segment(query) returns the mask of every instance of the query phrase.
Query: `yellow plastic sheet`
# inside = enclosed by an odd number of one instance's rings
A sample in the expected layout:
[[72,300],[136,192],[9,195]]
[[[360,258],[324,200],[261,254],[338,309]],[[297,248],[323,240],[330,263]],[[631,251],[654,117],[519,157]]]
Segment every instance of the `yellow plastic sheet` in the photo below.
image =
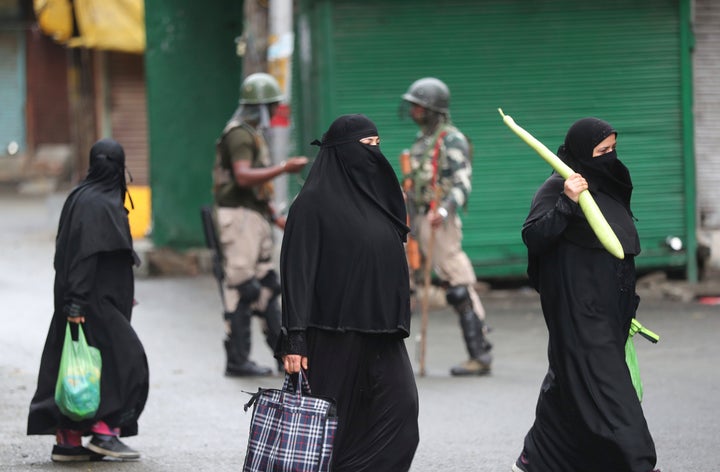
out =
[[42,31],[46,34],[52,37],[55,41],[63,43],[67,41],[72,35],[73,31],[73,20],[72,9],[69,0],[34,0],[33,4],[38,23]]
[[41,29],[47,34],[71,47],[81,47],[137,53],[145,52],[144,0],[74,0],[74,15],[80,36],[72,37],[73,13],[69,0],[34,0],[34,7]]

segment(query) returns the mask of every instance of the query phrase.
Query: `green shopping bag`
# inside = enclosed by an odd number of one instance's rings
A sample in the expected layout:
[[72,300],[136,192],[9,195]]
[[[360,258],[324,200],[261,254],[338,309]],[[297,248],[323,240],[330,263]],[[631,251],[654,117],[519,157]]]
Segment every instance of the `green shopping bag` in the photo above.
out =
[[636,319],[632,319],[628,337],[626,342],[625,349],[626,364],[627,364],[631,377],[632,383],[640,401],[642,401],[643,393],[643,388],[640,376],[639,366],[636,352],[633,340],[634,335],[637,333],[654,343],[658,342],[660,336],[649,330],[639,323]]
[[100,351],[88,345],[81,324],[78,324],[78,340],[74,341],[71,334],[70,321],[66,325],[66,330],[55,392],[55,401],[61,413],[74,421],[78,421],[94,417],[98,409],[100,401],[100,382],[102,362]]

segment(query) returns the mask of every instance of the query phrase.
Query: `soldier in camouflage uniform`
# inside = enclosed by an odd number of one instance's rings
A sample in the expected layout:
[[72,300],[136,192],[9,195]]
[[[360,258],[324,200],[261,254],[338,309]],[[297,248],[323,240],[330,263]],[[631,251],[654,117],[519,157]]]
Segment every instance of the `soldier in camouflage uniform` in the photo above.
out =
[[272,180],[281,174],[299,172],[309,161],[304,157],[290,158],[277,165],[273,165],[262,130],[267,127],[282,97],[278,82],[269,74],[257,73],[249,76],[242,82],[240,105],[225,127],[216,145],[216,161],[213,173],[216,220],[223,257],[225,315],[227,336],[224,343],[227,357],[226,376],[255,376],[272,374],[272,368],[260,366],[250,360],[251,318],[254,313],[264,319],[266,341],[273,351],[280,335],[281,325],[281,313],[279,304],[280,282],[271,260],[274,246],[272,224],[284,229],[284,218],[276,215],[271,205],[273,194]]
[[412,181],[412,186],[407,192],[408,212],[411,216],[412,233],[418,241],[423,257],[431,254],[433,269],[446,285],[446,299],[458,315],[469,359],[451,369],[451,375],[483,375],[490,371],[492,362],[491,345],[486,339],[484,322],[485,314],[481,301],[474,287],[476,276],[470,260],[462,248],[462,224],[457,211],[466,206],[471,189],[471,148],[466,136],[451,123],[449,111],[449,90],[445,83],[435,78],[422,78],[413,83],[403,97],[403,114],[410,116],[420,128],[410,152],[411,172],[403,177]]

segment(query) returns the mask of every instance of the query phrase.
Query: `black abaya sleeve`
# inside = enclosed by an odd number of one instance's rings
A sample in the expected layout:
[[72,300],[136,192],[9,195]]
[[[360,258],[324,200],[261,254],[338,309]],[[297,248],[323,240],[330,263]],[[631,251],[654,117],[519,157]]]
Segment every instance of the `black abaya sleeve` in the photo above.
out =
[[578,204],[569,199],[564,193],[564,180],[560,175],[553,173],[538,190],[533,199],[530,211],[522,229],[522,239],[528,250],[528,265],[527,272],[531,285],[540,292],[540,283],[538,271],[538,256],[552,248],[568,227],[571,217],[580,211]]
[[522,235],[523,241],[531,254],[539,254],[545,251],[559,239],[567,227],[570,219],[579,210],[579,205],[571,200],[562,192],[555,200],[554,206],[548,206],[549,200],[546,198],[534,201],[530,214],[522,229]]
[[280,266],[282,293],[282,337],[276,355],[295,354],[306,355],[305,334],[315,297],[315,283],[320,254],[320,232],[313,208],[307,208],[302,200],[298,199],[290,210],[283,238],[280,259]]
[[65,307],[73,304],[80,307],[80,312],[82,316],[93,316],[87,310],[89,296],[95,282],[96,271],[98,259],[98,254],[86,257],[73,263],[68,272],[65,282],[66,287],[64,293],[63,301]]

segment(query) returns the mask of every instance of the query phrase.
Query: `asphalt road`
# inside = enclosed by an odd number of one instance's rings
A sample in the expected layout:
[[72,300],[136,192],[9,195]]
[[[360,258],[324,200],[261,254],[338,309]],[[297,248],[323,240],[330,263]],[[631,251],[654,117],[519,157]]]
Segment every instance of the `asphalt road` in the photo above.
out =
[[[31,198],[0,194],[0,216],[3,229],[0,233],[0,301],[4,318],[0,334],[0,471],[149,471],[238,471],[242,466],[250,417],[241,407],[258,387],[279,387],[283,380],[279,376],[260,380],[223,377],[222,323],[216,287],[210,276],[138,279],[133,323],[146,348],[151,370],[150,397],[140,421],[140,434],[125,441],[144,454],[140,461],[122,463],[109,461],[59,465],[50,461],[53,436],[25,436],[28,405],[34,392],[38,365],[52,309],[52,264],[54,235],[63,195]],[[493,291],[484,297],[495,355],[493,374],[482,378],[452,378],[447,369],[465,356],[456,316],[444,308],[430,313],[427,376],[416,378],[420,396],[420,441],[412,471],[487,471],[508,472],[522,445],[523,438],[533,419],[536,398],[546,367],[546,333],[537,298],[530,290]],[[657,346],[640,340],[636,342],[645,389],[644,410],[657,447],[660,467],[665,472],[713,471],[719,462],[718,441],[720,434],[717,393],[720,387],[718,334],[720,330],[720,307],[650,298],[642,302],[639,315],[646,325],[663,336]],[[273,363],[256,325],[252,357],[262,363]],[[415,334],[408,339],[408,349],[416,362]]]

